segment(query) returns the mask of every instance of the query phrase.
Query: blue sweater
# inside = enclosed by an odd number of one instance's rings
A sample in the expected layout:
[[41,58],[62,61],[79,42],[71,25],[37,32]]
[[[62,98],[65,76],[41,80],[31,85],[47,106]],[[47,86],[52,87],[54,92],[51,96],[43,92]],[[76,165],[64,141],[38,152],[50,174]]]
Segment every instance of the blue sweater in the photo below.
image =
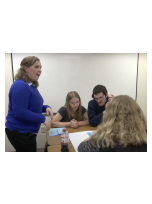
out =
[[8,114],[6,118],[7,122],[6,121],[5,126],[10,130],[18,130],[19,133],[31,132],[32,133],[38,133],[41,123],[44,123],[46,119],[44,115],[42,115],[42,112],[46,112],[46,108],[50,106],[43,105],[43,99],[40,94],[38,90],[32,85],[29,86],[27,83],[20,79],[17,79],[12,85],[9,92],[9,101]]
[[[88,106],[88,116],[90,125],[94,127],[98,125],[102,122],[103,112],[105,109],[105,105],[103,106],[99,106],[97,102],[93,99],[94,100],[89,101]],[[108,98],[107,96],[107,100],[106,104],[108,102]]]

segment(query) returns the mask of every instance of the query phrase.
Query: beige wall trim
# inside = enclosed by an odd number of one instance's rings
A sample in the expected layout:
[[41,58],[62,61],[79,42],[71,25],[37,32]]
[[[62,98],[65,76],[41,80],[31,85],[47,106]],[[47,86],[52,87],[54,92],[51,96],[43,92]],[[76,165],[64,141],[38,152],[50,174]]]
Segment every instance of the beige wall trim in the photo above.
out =
[[12,72],[12,77],[14,83],[14,73],[13,64],[13,60],[12,53],[10,53],[11,55],[11,60]]
[[138,76],[137,93],[137,102],[143,111],[144,114],[147,118],[147,53],[139,53],[139,57],[138,72]]
[[138,68],[139,62],[139,54],[138,52],[137,61],[137,71],[136,84],[136,93],[135,100],[137,103],[137,94],[138,80],[138,70],[139,66]]

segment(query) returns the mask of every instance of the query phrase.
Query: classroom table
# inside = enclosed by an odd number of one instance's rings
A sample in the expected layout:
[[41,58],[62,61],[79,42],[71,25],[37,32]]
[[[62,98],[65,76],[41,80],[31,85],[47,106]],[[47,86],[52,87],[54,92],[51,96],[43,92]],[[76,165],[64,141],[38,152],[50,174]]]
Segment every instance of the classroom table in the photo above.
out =
[[[49,136],[49,132],[47,130],[46,134],[47,140],[47,147],[48,145],[47,150],[49,152],[61,152],[61,149],[60,136],[56,136],[52,137]],[[86,126],[79,126],[78,128],[74,129],[70,127],[66,127],[66,129],[68,132],[69,133],[79,132],[84,131],[96,130],[97,128],[98,127],[93,127],[89,125],[84,125]],[[69,138],[69,152],[76,152],[70,140]]]

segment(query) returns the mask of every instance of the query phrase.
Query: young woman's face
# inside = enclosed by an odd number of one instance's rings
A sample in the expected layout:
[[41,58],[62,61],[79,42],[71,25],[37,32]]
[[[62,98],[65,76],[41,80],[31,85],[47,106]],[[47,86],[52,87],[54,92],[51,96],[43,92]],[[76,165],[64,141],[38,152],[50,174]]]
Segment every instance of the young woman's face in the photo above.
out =
[[75,112],[78,108],[80,103],[79,98],[72,98],[70,101],[70,105],[71,109]]
[[27,73],[28,77],[33,81],[37,81],[39,77],[41,74],[41,65],[40,61],[36,61],[32,66],[28,67],[25,66],[24,68],[26,73]]

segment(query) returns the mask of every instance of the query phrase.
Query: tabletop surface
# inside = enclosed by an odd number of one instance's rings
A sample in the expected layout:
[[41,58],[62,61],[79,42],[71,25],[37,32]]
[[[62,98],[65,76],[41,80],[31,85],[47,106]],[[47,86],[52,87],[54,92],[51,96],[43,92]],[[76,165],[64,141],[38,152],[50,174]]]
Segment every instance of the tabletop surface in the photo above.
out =
[[[61,149],[60,136],[52,136],[54,137],[49,136],[49,132],[47,130],[46,134],[47,140],[47,144],[49,145],[47,149],[48,149],[48,152],[61,152]],[[95,130],[97,129],[97,127],[93,127],[89,125],[84,125],[86,126],[79,126],[79,127],[74,129],[70,127],[66,127],[66,130],[69,132],[67,133],[72,133],[84,131]],[[69,138],[69,152],[75,152],[75,150]]]

